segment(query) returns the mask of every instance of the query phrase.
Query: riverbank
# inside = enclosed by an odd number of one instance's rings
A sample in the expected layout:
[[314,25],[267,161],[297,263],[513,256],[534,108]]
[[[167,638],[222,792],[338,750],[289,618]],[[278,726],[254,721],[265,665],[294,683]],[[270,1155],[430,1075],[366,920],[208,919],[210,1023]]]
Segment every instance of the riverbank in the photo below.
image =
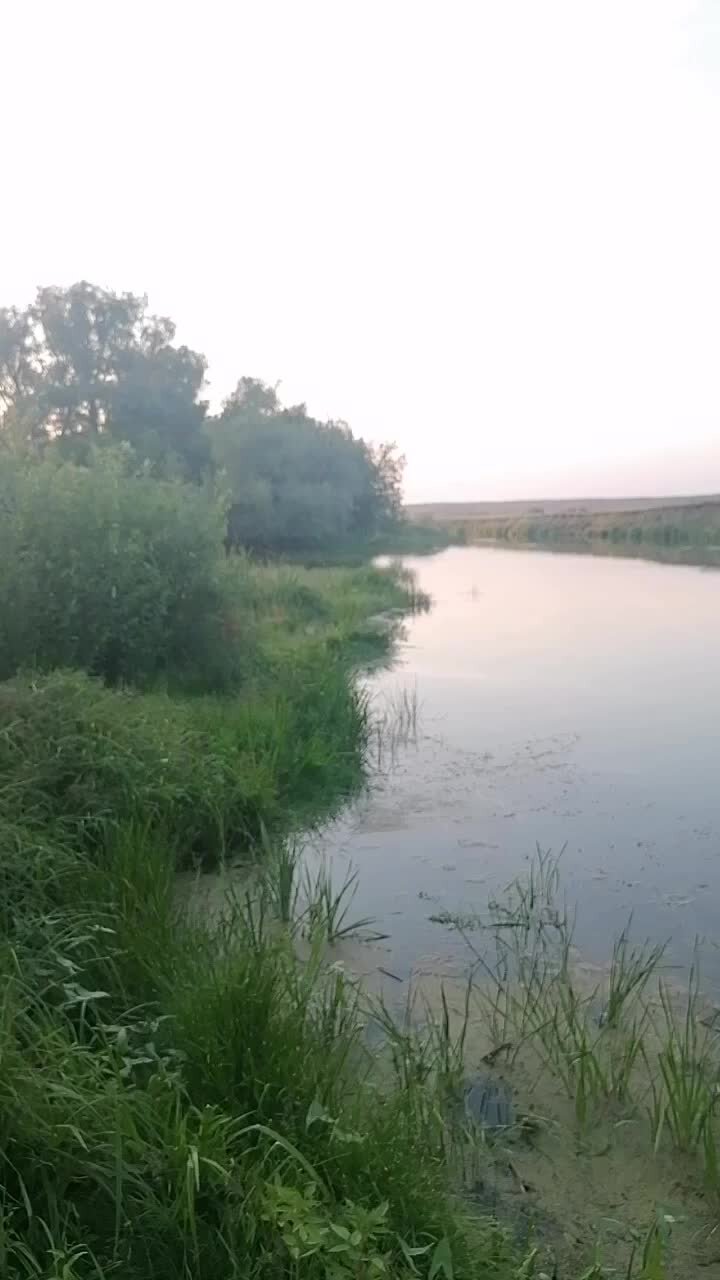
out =
[[113,689],[82,672],[15,678],[0,685],[3,725],[0,770],[5,787],[5,816],[20,822],[25,813],[38,813],[63,826],[80,822],[91,834],[108,818],[160,824],[177,846],[176,861],[210,863],[238,848],[251,848],[262,830],[285,835],[304,815],[341,803],[362,780],[369,708],[348,677],[356,660],[381,657],[392,643],[392,626],[375,625],[373,615],[425,606],[402,571],[283,569],[238,561],[231,565],[235,611],[228,621],[228,644],[241,648],[245,678],[234,693],[194,693],[195,673],[191,671],[190,688]]
[[[684,975],[668,963],[665,946],[633,936],[632,920],[611,940],[603,964],[588,963],[574,943],[577,905],[566,898],[561,859],[539,852],[521,877],[478,912],[446,913],[437,923],[462,935],[468,955],[465,976],[419,974],[412,1000],[446,1022],[448,1041],[457,1048],[458,1067],[469,1086],[465,1096],[469,1122],[483,1131],[484,1153],[476,1168],[476,1199],[517,1230],[533,1221],[537,1247],[550,1251],[562,1276],[604,1277],[617,1275],[645,1280],[687,1280],[720,1272],[716,1240],[718,1195],[716,1084],[720,1062],[717,1034],[718,1008],[701,996],[702,948],[698,947],[693,968]],[[473,1181],[471,1152],[467,1176]]]
[[[358,869],[354,914],[373,917],[382,939],[348,955],[347,962],[399,1009],[409,1005],[422,1025],[427,1002],[438,1021],[448,1015],[454,1044],[462,1038],[465,1078],[489,1075],[488,1098],[501,1087],[511,1093],[514,1123],[468,1151],[467,1179],[479,1204],[519,1231],[531,1221],[536,1243],[555,1253],[559,1277],[643,1275],[643,1251],[662,1249],[664,1274],[682,1280],[720,1274],[712,1167],[716,1128],[717,1032],[703,1022],[720,1003],[716,920],[720,900],[714,718],[720,684],[705,638],[720,625],[716,574],[699,569],[605,556],[550,554],[538,548],[461,547],[412,564],[420,585],[433,595],[433,610],[408,620],[392,672],[378,671],[370,683],[375,700],[415,691],[418,703],[417,728],[389,777],[381,776],[334,825],[324,846],[339,868]],[[493,1036],[492,1003],[503,994],[468,945],[458,923],[488,966],[497,969],[489,902],[503,902],[509,880],[527,881],[529,856],[537,844],[557,852],[565,846],[556,905],[574,924],[569,982],[530,995],[541,1022],[518,1027],[522,1005],[511,1007],[506,1034],[498,1013]],[[668,943],[639,1000],[625,1004],[621,1036],[608,1029],[604,1014],[614,940],[632,917],[631,945]],[[685,1077],[697,1100],[695,1131],[684,1154],[676,1148],[661,1070],[675,1054],[683,1053]],[[649,1061],[635,1063],[629,1099],[607,1098],[608,1073],[640,1041]],[[707,1001],[685,1031],[689,970],[699,957],[699,986]],[[659,980],[679,997],[672,1034],[659,995]],[[562,1044],[543,1043],[542,1025],[557,1018]],[[525,938],[512,919],[498,929],[499,939]],[[468,973],[473,973],[469,1021],[464,1022]],[[484,1062],[507,1039],[514,1048]],[[650,1119],[655,1103],[663,1131]],[[520,1120],[534,1116],[532,1133]]]
[[[571,1212],[588,1237],[567,1243],[555,1226],[564,1178],[572,1178],[575,1129],[563,1130],[564,1172],[545,1187],[546,1139],[574,1103],[559,1105],[531,1151],[503,1154],[527,1133],[494,1134],[470,1122],[464,1102],[467,1083],[493,1066],[505,1077],[497,1039],[486,1044],[487,1008],[466,1023],[462,984],[442,980],[404,1008],[378,1001],[388,987],[355,981],[356,929],[384,929],[361,918],[388,912],[395,936],[414,909],[435,939],[460,890],[468,913],[491,862],[506,884],[510,859],[547,833],[548,797],[563,839],[575,818],[564,795],[579,779],[569,766],[576,739],[552,719],[570,704],[564,694],[572,655],[597,664],[605,651],[606,595],[585,581],[557,586],[565,607],[585,583],[584,642],[576,628],[552,628],[551,666],[537,662],[543,644],[526,647],[528,607],[549,595],[533,560],[513,590],[507,573],[523,571],[520,556],[458,548],[414,564],[421,580],[398,567],[312,568],[262,563],[222,552],[222,521],[202,493],[139,479],[67,474],[34,496],[15,530],[12,503],[0,511],[18,553],[1,564],[0,598],[22,606],[0,612],[0,655],[8,673],[30,652],[35,668],[0,683],[0,962],[5,1000],[0,1030],[3,1184],[0,1260],[5,1272],[47,1280],[212,1278],[314,1280],[525,1278],[556,1272],[564,1280],[598,1280],[617,1256],[633,1280],[650,1280],[639,1246],[630,1272],[631,1233],[593,1265],[598,1217]],[[355,794],[380,807],[356,882],[299,857],[294,837],[342,809]],[[398,742],[384,743],[380,699],[366,693],[388,679],[416,764],[388,773]],[[413,673],[401,686],[390,662],[409,651],[421,656],[436,633],[440,679],[423,685],[419,721]],[[206,914],[184,887],[216,866],[230,869]],[[378,951],[371,964],[404,997],[403,968]],[[391,796],[364,789],[369,750],[374,751]],[[538,694],[543,740],[517,745]],[[535,1083],[515,1075],[513,1107],[529,1113]],[[536,1199],[516,1184],[521,1160],[539,1189]],[[510,597],[518,601],[519,648],[508,629]],[[523,681],[506,656],[520,652],[532,663]],[[444,735],[461,731],[459,755],[444,755]],[[417,935],[406,935],[408,971],[418,964]],[[417,731],[440,695],[435,728]],[[499,638],[486,622],[494,613],[505,621]],[[637,635],[647,658],[647,612]],[[660,1237],[642,1222],[651,1249]],[[558,662],[557,635],[570,647]],[[700,707],[711,711],[705,678]],[[442,606],[428,612],[428,591]]]
[[439,1071],[409,1082],[394,1071],[376,1078],[355,985],[320,959],[337,921],[333,893],[319,882],[308,898],[306,961],[299,968],[279,880],[264,874],[254,897],[229,902],[223,920],[206,923],[177,904],[176,868],[260,856],[268,867],[282,865],[282,838],[338,804],[361,782],[371,710],[350,678],[361,654],[388,652],[393,628],[373,625],[371,615],[425,604],[399,570],[301,570],[236,563],[234,643],[245,643],[243,685],[224,697],[186,690],[109,688],[83,672],[17,676],[0,686],[0,837],[3,849],[0,960],[4,997],[0,1044],[2,1186],[0,1268],[4,1274],[71,1280],[119,1275],[125,1280],[297,1277],[476,1276],[479,1268],[509,1279],[521,1265],[509,1237],[453,1200],[452,1154],[438,1099]]

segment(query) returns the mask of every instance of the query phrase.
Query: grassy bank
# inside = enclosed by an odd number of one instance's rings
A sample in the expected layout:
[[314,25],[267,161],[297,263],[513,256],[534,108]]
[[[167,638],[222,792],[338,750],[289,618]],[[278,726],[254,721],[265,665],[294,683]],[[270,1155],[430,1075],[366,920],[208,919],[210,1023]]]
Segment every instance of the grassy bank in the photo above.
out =
[[[174,869],[190,860],[212,862],[239,849],[247,856],[284,830],[345,794],[360,778],[368,712],[349,680],[351,653],[370,611],[409,603],[403,578],[378,571],[260,569],[238,561],[247,630],[253,635],[253,676],[231,698],[111,688],[83,673],[17,676],[0,686],[0,838],[2,869],[0,1076],[0,1274],[41,1278],[119,1276],[132,1280],[233,1277],[349,1277],[474,1274],[478,1258],[498,1276],[514,1274],[513,1254],[500,1232],[471,1219],[452,1202],[447,1179],[444,1127],[429,1084],[407,1092],[372,1080],[356,991],[313,959],[299,969],[290,932],[275,925],[269,882],[249,901],[233,904],[223,925],[206,926],[177,906]],[[318,905],[310,942],[315,951],[325,935]],[[375,648],[389,643],[388,631],[372,631]]]
[[[401,1026],[381,1003],[369,1003],[338,962],[340,941],[353,924],[347,885],[336,889],[327,871],[305,877],[293,837],[340,805],[361,785],[377,717],[352,678],[362,664],[387,658],[403,613],[429,604],[398,565],[312,568],[256,562],[223,549],[223,513],[211,493],[124,472],[111,457],[95,469],[43,464],[4,473],[0,502],[0,539],[13,552],[0,562],[0,1001],[0,1275],[38,1280],[481,1280],[539,1280],[553,1271],[554,1246],[530,1214],[504,1215],[484,1190],[502,1155],[493,1134],[472,1124],[463,1100],[467,1074],[496,1064],[509,1049],[497,1038],[470,1059],[467,1005],[457,1025],[446,992]],[[178,869],[249,865],[244,889],[206,918],[178,892]],[[499,985],[477,1022],[505,1035],[507,997]],[[571,1255],[561,1280],[599,1280],[588,1250]],[[626,1274],[634,1280],[660,1280],[638,1255]],[[565,1073],[574,1090],[583,1073],[571,1042]],[[550,988],[542,987],[537,1007],[550,1010]],[[542,1045],[543,1020],[528,1031]]]
[[[44,465],[5,473],[0,532],[10,551],[0,570],[0,889],[0,1274],[42,1280],[216,1280],[221,1277],[351,1280],[391,1277],[514,1277],[521,1262],[505,1233],[466,1209],[453,1193],[453,1151],[443,1109],[442,1061],[411,1080],[397,1067],[377,1071],[354,984],[326,964],[329,935],[338,930],[341,909],[327,881],[306,887],[302,922],[293,920],[279,874],[292,833],[338,806],[362,781],[371,710],[352,679],[357,662],[388,653],[397,615],[427,603],[400,569],[263,567],[222,549],[222,513],[206,493],[123,473],[112,461],[95,470]],[[252,896],[229,904],[223,920],[204,921],[180,905],[175,871],[227,860],[256,861]],[[306,958],[297,962],[299,930]]]
[[370,1277],[436,1274],[514,1276],[513,1254],[502,1234],[454,1205],[448,1187],[446,1137],[431,1081],[417,1081],[412,1090],[373,1083],[355,991],[338,972],[328,974],[314,961],[299,969],[287,935],[271,925],[268,897],[231,908],[223,926],[211,930],[181,914],[173,893],[174,844],[147,825],[115,821],[93,844],[91,861],[82,847],[86,833],[3,822],[3,845],[17,856],[4,864],[0,1089],[2,1104],[2,1203],[0,1207],[0,1270],[4,1275],[56,1278],[115,1276],[136,1280],[217,1277]]
[[[226,569],[232,583],[228,644],[242,646],[243,679],[234,691],[195,692],[196,670],[191,665],[186,689],[165,685],[149,689],[113,688],[85,672],[61,671],[18,675],[0,684],[0,813],[15,824],[30,818],[91,845],[109,824],[128,821],[161,829],[174,848],[176,865],[212,865],[228,855],[251,851],[264,832],[281,835],[330,812],[362,783],[370,713],[367,701],[351,680],[354,663],[388,653],[398,612],[426,605],[407,576],[397,569],[301,569],[255,565],[235,557]],[[372,620],[387,611],[396,611],[386,626]]]

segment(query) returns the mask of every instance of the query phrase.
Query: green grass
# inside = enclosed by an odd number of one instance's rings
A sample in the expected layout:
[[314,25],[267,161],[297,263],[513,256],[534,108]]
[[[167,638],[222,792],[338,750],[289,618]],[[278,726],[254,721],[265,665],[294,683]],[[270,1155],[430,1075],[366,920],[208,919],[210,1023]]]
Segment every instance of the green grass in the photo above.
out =
[[343,666],[323,659],[303,662],[275,688],[232,700],[209,697],[182,700],[165,695],[109,690],[92,678],[75,673],[58,673],[42,678],[18,678],[0,687],[0,786],[6,819],[62,834],[69,831],[90,849],[103,830],[121,822],[150,822],[165,831],[174,844],[178,864],[210,864],[235,851],[249,848],[258,840],[262,828],[288,830],[305,815],[333,805],[353,791],[362,779],[367,711],[362,697],[349,684]]
[[[474,1276],[480,1261],[493,1276],[514,1275],[513,1250],[493,1225],[472,1220],[452,1201],[442,1154],[443,1123],[427,1091],[375,1084],[355,988],[338,972],[327,972],[316,961],[299,968],[286,932],[277,933],[264,898],[228,906],[226,917],[211,928],[181,913],[173,896],[174,847],[148,828],[119,827],[101,842],[91,871],[81,850],[57,850],[59,877],[25,890],[17,929],[0,954],[3,996],[0,1020],[0,1268],[3,1274],[58,1278],[123,1275],[124,1280],[235,1277],[428,1275],[434,1259],[448,1258],[457,1277]],[[332,1252],[341,1240],[352,1247]]]
[[[69,671],[21,674],[0,688],[0,1274],[43,1280],[233,1280],[367,1280],[486,1276],[512,1280],[521,1261],[498,1225],[473,1216],[456,1196],[435,1072],[403,1089],[402,1078],[376,1068],[356,987],[322,961],[322,948],[358,925],[351,912],[352,881],[336,890],[327,874],[302,879],[288,834],[340,802],[361,782],[370,729],[369,708],[350,677],[368,614],[422,605],[399,570],[308,570],[257,566],[239,557],[227,564],[244,644],[243,682],[232,696],[108,687],[87,674]],[[212,921],[180,907],[174,883],[177,866],[214,863],[237,852],[258,858],[263,869]],[[295,938],[310,935],[310,957],[299,965]],[[388,648],[392,632],[374,636],[375,652]]]
[[386,629],[366,630],[368,614],[415,605],[411,581],[399,570],[300,570],[257,566],[239,557],[228,567],[244,623],[233,643],[245,642],[249,652],[246,680],[233,696],[107,688],[98,680],[77,672],[20,675],[0,685],[0,803],[7,820],[73,835],[90,845],[108,824],[152,821],[174,842],[178,864],[211,863],[257,843],[263,830],[283,833],[331,811],[361,784],[368,743],[369,711],[365,697],[348,678],[360,641],[376,655],[388,651],[393,634]]
[[[328,949],[363,923],[352,914],[353,878],[335,886],[328,870],[304,875],[295,835],[333,811],[361,785],[369,752],[382,760],[417,731],[417,701],[411,690],[379,714],[352,677],[369,660],[388,654],[402,614],[430,603],[403,568],[267,565],[221,551],[222,512],[205,494],[122,474],[111,465],[95,475],[69,467],[22,475],[2,513],[11,553],[3,561],[0,683],[0,1275],[36,1280],[407,1280],[515,1280],[541,1273],[538,1249],[525,1251],[463,1200],[466,1137],[451,1120],[451,1105],[462,1085],[470,987],[461,1032],[455,1033],[444,992],[441,1014],[421,1010],[421,1025],[398,1026],[385,1009],[375,1013],[386,1039],[372,1052],[361,994],[340,969],[326,964]],[[178,902],[175,871],[238,859],[258,863],[242,889],[206,921]],[[515,904],[528,943],[539,909],[543,928],[562,938],[565,921],[554,911],[555,866],[549,860]],[[585,1010],[567,997],[560,1035],[574,1035],[569,1052],[553,1053],[586,1110],[585,1089]],[[545,1035],[536,1015],[552,992],[541,951],[524,1006],[525,1034]],[[620,1005],[638,994],[641,980],[623,952],[615,991]],[[702,1135],[707,1182],[717,1164],[708,1121]],[[509,1026],[518,1004],[507,992],[502,1016]]]
[[[483,976],[475,995],[497,1054],[512,1064],[530,1048],[545,1070],[558,1079],[574,1105],[575,1119],[580,1132],[602,1115],[647,1121],[648,1155],[668,1149],[694,1159],[713,1201],[720,1197],[720,1179],[716,1132],[720,1054],[716,1035],[702,1021],[698,966],[692,965],[686,991],[669,987],[661,976],[665,944],[631,942],[631,920],[615,940],[606,975],[594,986],[578,984],[572,958],[573,922],[563,901],[558,905],[560,886],[558,861],[539,851],[526,877],[511,884],[503,897],[491,905],[486,921],[449,917],[442,921],[463,931],[477,959],[476,970]],[[492,941],[489,953],[478,951],[469,930],[481,927]]]

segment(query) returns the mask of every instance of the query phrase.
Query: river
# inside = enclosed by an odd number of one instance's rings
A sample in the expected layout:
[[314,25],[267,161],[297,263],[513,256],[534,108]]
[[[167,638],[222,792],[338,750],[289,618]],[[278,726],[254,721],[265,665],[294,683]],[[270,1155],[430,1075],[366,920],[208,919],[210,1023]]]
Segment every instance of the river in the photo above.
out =
[[406,620],[392,666],[373,675],[367,683],[377,711],[395,703],[404,688],[417,702],[417,726],[387,764],[386,752],[363,794],[322,834],[321,850],[332,856],[336,878],[350,865],[359,872],[354,914],[373,917],[384,938],[368,970],[376,964],[404,980],[413,972],[463,963],[467,947],[457,932],[430,919],[444,912],[483,912],[489,898],[525,869],[537,846],[560,852],[564,890],[578,909],[576,940],[587,961],[603,963],[631,911],[635,936],[671,940],[668,962],[686,964],[697,936],[704,938],[703,976],[720,981],[720,819],[720,575],[713,569],[603,556],[466,546],[405,562],[434,600],[431,611]]

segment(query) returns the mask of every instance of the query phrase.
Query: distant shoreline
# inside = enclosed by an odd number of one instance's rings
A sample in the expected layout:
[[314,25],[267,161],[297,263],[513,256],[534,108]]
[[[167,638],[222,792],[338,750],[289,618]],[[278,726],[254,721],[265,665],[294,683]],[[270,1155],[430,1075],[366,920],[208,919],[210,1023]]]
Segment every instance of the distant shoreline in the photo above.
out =
[[720,496],[626,499],[550,500],[546,502],[467,503],[410,505],[407,509],[408,520],[444,534],[452,541],[468,543],[583,545],[587,547],[622,546],[639,547],[643,545],[716,549],[720,543]]
[[407,503],[406,508],[408,516],[415,521],[431,520],[441,522],[497,516],[616,514],[657,510],[673,510],[701,506],[720,507],[720,494],[672,495],[648,497],[588,498],[581,497],[564,499],[517,499],[497,501]]

